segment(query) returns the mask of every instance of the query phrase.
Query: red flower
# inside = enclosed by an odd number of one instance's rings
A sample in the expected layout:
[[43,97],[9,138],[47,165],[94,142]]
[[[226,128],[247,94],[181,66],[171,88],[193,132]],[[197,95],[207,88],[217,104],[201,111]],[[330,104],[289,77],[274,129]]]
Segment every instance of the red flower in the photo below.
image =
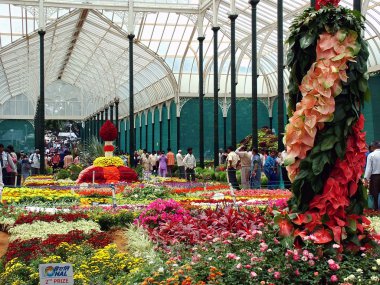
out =
[[105,152],[113,152],[115,148],[113,147],[115,146],[109,145],[105,145],[103,149],[104,149]]
[[116,139],[117,137],[117,130],[114,124],[109,120],[107,120],[102,126],[100,129],[99,134],[101,138],[105,141],[112,141]]
[[316,7],[315,5],[316,10],[319,10],[322,6],[326,6],[330,4],[336,7],[337,7],[340,1],[341,0],[317,0],[316,3]]

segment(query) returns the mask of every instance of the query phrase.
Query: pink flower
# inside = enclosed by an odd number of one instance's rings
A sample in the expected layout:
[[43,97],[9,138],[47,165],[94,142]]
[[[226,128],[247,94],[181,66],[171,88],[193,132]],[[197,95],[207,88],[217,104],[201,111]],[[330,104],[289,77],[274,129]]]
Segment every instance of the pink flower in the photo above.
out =
[[236,259],[237,258],[236,254],[230,253],[228,253],[226,257],[229,259]]
[[331,282],[337,282],[338,281],[338,277],[336,275],[332,275],[330,278]]
[[240,263],[236,265],[236,269],[240,270],[242,268],[242,264]]
[[306,258],[309,254],[310,253],[306,250],[303,250],[303,254],[302,252],[303,256],[306,256]]
[[253,271],[251,272],[250,273],[251,278],[253,278],[257,277],[257,274]]
[[336,262],[334,260],[330,259],[327,261],[329,265],[333,264]]
[[276,279],[280,279],[281,274],[279,273],[281,272],[276,272],[278,271],[274,272],[274,278]]
[[263,243],[260,243],[260,250],[261,252],[265,252],[268,248],[268,246],[265,242],[261,242]]
[[246,265],[245,266],[246,269],[250,269],[252,266],[248,264]]
[[305,262],[308,261],[308,257],[306,256],[302,256],[301,260]]
[[338,249],[336,248],[340,248],[340,245],[338,244],[333,244],[333,246],[331,247]]
[[314,257],[315,256],[311,253],[309,253],[308,256],[309,259],[313,259]]
[[296,276],[299,276],[300,274],[299,270],[297,269],[296,268],[295,272],[294,272]]
[[335,264],[330,264],[329,267],[331,270],[336,271],[340,269],[340,266],[338,264],[334,263]]
[[309,260],[308,263],[310,266],[314,266],[315,264],[314,260]]
[[300,256],[298,255],[293,255],[293,259],[294,261],[298,261],[300,258]]
[[318,276],[320,274],[317,272],[318,271],[314,272],[314,276]]

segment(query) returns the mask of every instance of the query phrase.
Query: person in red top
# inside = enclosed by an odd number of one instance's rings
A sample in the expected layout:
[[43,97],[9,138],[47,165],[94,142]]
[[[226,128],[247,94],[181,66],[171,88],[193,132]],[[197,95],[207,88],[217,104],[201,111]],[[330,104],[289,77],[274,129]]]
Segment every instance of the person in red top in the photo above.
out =
[[56,151],[54,154],[53,159],[52,157],[52,162],[53,172],[55,172],[59,165],[60,161],[60,156],[58,152]]
[[173,175],[173,170],[175,163],[175,156],[173,152],[172,152],[170,148],[168,148],[168,152],[166,156],[167,158],[167,166],[168,176],[172,177]]

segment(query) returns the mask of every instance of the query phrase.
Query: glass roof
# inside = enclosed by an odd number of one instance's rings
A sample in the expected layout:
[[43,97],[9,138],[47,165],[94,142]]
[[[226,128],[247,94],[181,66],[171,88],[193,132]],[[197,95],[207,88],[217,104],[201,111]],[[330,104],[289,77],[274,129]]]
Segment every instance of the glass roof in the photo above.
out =
[[[51,83],[58,79],[78,88],[89,104],[83,104],[81,115],[91,114],[115,97],[121,97],[121,115],[128,115],[128,41],[126,37],[128,28],[128,1],[94,0],[89,3],[79,0],[46,0],[46,15],[48,22],[45,45],[46,73],[46,84]],[[212,0],[134,0],[135,24],[134,30],[136,43],[134,47],[135,97],[135,111],[137,112],[173,98],[178,102],[180,97],[198,97],[198,19],[202,19],[205,38],[204,44],[205,90],[206,96],[213,96],[213,33],[211,29],[213,17]],[[0,105],[13,96],[24,94],[34,103],[38,95],[38,35],[34,32],[38,27],[38,17],[37,0],[9,1],[10,4],[0,4]],[[277,96],[277,0],[261,0],[257,7],[258,49],[258,95],[264,98]],[[236,21],[237,58],[237,97],[251,97],[251,7],[247,0],[236,0],[236,9],[239,16]],[[220,97],[229,97],[230,89],[230,22],[228,18],[230,11],[230,0],[217,0],[219,33],[219,73]],[[362,0],[362,11],[366,18],[366,27],[364,34],[370,48],[369,71],[380,70],[380,0]],[[293,18],[310,4],[309,0],[284,0],[284,41],[288,35],[288,29]],[[78,23],[83,15],[83,8],[91,8],[84,19],[82,27],[78,27]],[[341,5],[352,8],[352,0],[342,0]],[[285,87],[287,84],[288,74],[285,70]],[[76,30],[80,30],[79,36],[75,37]]]

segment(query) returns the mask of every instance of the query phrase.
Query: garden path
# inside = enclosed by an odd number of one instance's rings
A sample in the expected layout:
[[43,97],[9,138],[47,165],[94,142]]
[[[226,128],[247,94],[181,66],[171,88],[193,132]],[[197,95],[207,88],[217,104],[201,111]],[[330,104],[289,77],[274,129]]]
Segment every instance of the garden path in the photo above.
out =
[[3,232],[0,231],[0,259],[6,252],[8,247],[9,241],[9,235],[7,233]]

